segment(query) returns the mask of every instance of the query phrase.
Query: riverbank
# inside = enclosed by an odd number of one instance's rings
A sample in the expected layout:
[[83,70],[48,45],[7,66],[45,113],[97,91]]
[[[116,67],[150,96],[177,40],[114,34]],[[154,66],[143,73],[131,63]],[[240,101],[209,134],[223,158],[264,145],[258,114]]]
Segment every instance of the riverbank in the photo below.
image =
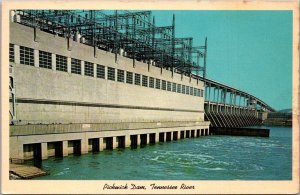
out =
[[271,118],[269,119],[265,119],[267,120],[263,121],[263,125],[270,126],[279,126],[288,127],[292,127],[292,119],[280,118]]

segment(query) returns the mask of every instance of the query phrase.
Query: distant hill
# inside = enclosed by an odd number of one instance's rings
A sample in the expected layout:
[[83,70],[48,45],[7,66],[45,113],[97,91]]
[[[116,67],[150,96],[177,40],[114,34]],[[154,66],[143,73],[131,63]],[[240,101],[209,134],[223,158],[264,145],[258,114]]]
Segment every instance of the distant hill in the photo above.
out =
[[292,109],[283,109],[276,112],[285,113],[291,113],[292,111]]

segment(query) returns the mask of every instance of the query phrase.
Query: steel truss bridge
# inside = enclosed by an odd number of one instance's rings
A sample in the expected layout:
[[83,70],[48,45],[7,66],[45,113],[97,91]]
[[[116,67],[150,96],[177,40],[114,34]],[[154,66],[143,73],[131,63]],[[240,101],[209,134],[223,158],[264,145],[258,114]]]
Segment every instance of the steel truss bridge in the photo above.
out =
[[92,46],[96,52],[96,48],[111,52],[115,54],[115,60],[117,61],[118,55],[123,55],[133,60],[133,65],[135,65],[135,61],[140,61],[165,69],[201,80],[205,85],[205,119],[210,121],[212,127],[238,127],[256,125],[261,124],[263,113],[276,111],[273,108],[258,98],[250,94],[221,83],[206,78],[207,37],[205,39],[204,44],[200,46],[193,46],[193,37],[183,37],[179,38],[175,37],[175,15],[173,15],[172,24],[168,26],[157,26],[155,23],[155,18],[150,11],[132,11],[118,10],[114,11],[102,10],[12,10],[11,17],[13,21],[24,25],[76,41]]

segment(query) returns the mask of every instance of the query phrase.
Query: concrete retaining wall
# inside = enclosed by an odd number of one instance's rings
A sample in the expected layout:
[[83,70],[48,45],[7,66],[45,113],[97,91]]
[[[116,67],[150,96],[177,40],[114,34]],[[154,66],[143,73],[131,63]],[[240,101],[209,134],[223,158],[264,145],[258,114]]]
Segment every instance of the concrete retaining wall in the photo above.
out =
[[[53,66],[52,69],[46,69],[38,66],[38,54],[39,50],[48,52],[61,55],[68,57],[68,62],[72,58],[74,58],[93,63],[95,71],[96,64],[100,64],[104,66],[131,72],[203,90],[203,82],[175,73],[172,78],[172,73],[168,70],[162,69],[140,62],[136,62],[133,68],[133,60],[119,55],[116,63],[114,54],[97,49],[94,56],[94,48],[71,40],[69,44],[67,39],[37,30],[35,40],[34,35],[34,29],[14,23],[10,23],[10,42],[15,45],[15,63],[12,63],[14,71],[14,77],[17,103],[16,107],[17,115],[16,119],[23,123],[91,123],[117,121],[182,121],[187,120],[196,121],[202,121],[204,118],[203,108],[205,99],[201,97],[146,87],[120,82],[97,78],[94,70],[94,77],[74,74],[70,73],[70,67],[68,67],[69,72],[64,72],[55,70],[55,60],[52,59]],[[34,49],[35,55],[35,66],[23,65],[20,64],[19,49],[20,45]]]

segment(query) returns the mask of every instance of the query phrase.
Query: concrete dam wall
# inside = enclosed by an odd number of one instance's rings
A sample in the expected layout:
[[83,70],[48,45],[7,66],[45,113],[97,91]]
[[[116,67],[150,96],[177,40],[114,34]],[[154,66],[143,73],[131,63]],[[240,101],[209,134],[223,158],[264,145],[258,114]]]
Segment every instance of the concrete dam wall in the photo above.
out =
[[10,66],[11,70],[10,81],[14,92],[10,102],[15,111],[10,128],[10,158],[15,159],[30,159],[35,157],[45,159],[49,156],[58,155],[64,156],[73,153],[85,153],[89,151],[144,144],[209,134],[209,122],[204,121],[204,84],[199,80],[145,63],[137,61],[133,64],[133,60],[120,54],[116,61],[114,54],[68,39],[15,23],[10,23]]

